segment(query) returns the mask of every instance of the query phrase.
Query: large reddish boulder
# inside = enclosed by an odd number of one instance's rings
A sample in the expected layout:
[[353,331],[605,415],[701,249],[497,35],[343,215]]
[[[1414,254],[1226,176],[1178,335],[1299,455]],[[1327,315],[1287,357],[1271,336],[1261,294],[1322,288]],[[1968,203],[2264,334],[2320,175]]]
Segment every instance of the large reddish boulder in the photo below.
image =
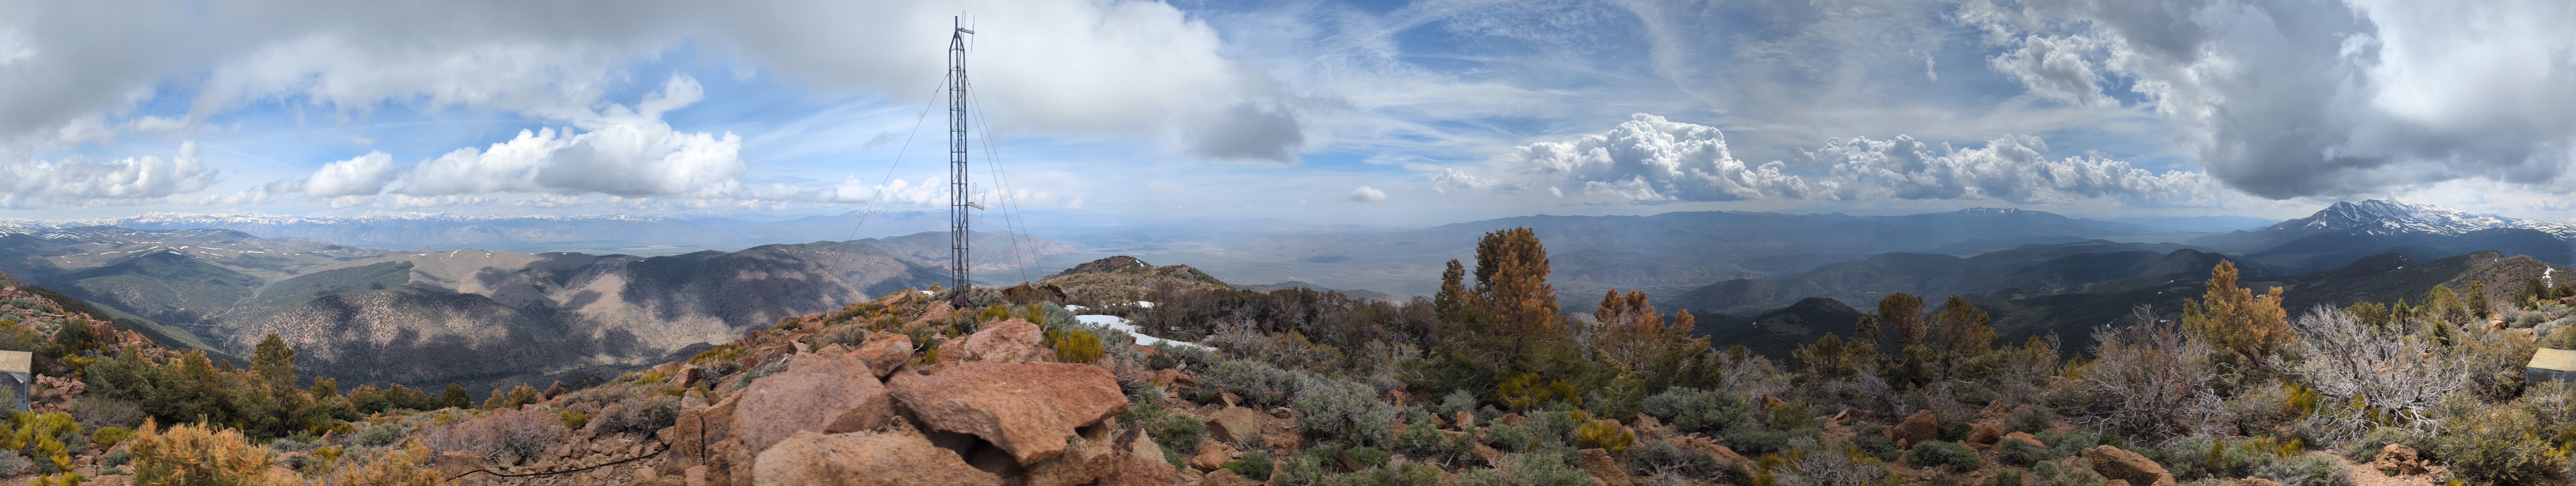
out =
[[1087,365],[1052,363],[969,363],[961,363],[931,375],[897,374],[891,382],[893,396],[906,413],[935,431],[969,434],[988,441],[1024,466],[1047,460],[1066,451],[1067,437],[1078,434],[1095,441],[1106,441],[1110,425],[1107,420],[1126,410],[1127,402],[1114,377],[1107,370]]
[[956,452],[936,446],[924,436],[908,428],[897,427],[887,431],[824,435],[809,431],[800,431],[759,454],[754,465],[751,484],[758,486],[812,485],[825,486],[921,485],[997,486],[1004,483],[999,476],[970,467]]
[[1924,410],[1908,417],[1895,426],[1887,429],[1888,436],[1898,443],[1899,447],[1908,447],[1919,442],[1937,440],[1938,436],[1937,422],[1932,411]]
[[942,347],[942,361],[1016,363],[1046,361],[1050,353],[1042,344],[1043,334],[1039,327],[1024,320],[1012,319],[983,324],[981,329],[957,344]]
[[732,432],[753,455],[800,431],[831,433],[871,430],[886,424],[895,414],[884,386],[866,364],[853,357],[809,354],[796,356],[784,371],[755,381],[738,394],[740,398],[733,417]]
[[2139,454],[2109,445],[2103,445],[2081,451],[2081,456],[2091,463],[2093,469],[2107,479],[2122,480],[2133,486],[2174,486],[2176,482],[2172,475],[2159,464]]

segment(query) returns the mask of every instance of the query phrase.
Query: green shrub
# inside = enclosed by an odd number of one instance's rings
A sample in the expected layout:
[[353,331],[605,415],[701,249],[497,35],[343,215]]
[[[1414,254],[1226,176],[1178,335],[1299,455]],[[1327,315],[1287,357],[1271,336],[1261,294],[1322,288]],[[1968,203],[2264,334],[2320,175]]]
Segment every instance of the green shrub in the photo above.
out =
[[1956,443],[1940,441],[1927,441],[1913,445],[1906,456],[1907,462],[1914,467],[1946,467],[1950,472],[1961,473],[1975,470],[1983,465],[1974,450]]
[[1464,486],[1587,486],[1593,484],[1593,479],[1582,471],[1570,465],[1565,454],[1551,453],[1506,454],[1499,467],[1488,469],[1475,469],[1463,474],[1459,485]]
[[2333,459],[2311,455],[2297,455],[2274,458],[2254,470],[2251,476],[2272,480],[2286,486],[2333,486],[2346,484],[2348,471]]
[[1501,424],[1497,424],[1486,429],[1486,438],[1491,442],[1493,447],[1505,452],[1530,452],[1538,443],[1538,437],[1527,425],[1517,426]]
[[134,430],[120,427],[101,427],[90,435],[90,442],[98,447],[103,449],[112,448],[118,444],[134,436]]
[[2371,460],[2389,444],[2407,444],[2420,450],[2426,450],[2430,447],[2414,445],[2416,438],[2402,429],[2381,428],[2370,431],[2357,440],[2347,441],[2338,455],[2355,462],[2366,462]]
[[1965,421],[1953,420],[1938,422],[1936,429],[1938,441],[1959,442],[1965,441],[1967,435],[1973,426]]
[[1392,434],[1390,427],[1395,421],[1396,410],[1392,405],[1378,400],[1374,389],[1366,385],[1310,377],[1313,382],[1307,383],[1292,401],[1291,407],[1299,411],[1295,421],[1310,436],[1345,440],[1354,445],[1381,446],[1390,445]]
[[1680,447],[1664,441],[1645,441],[1633,449],[1634,455],[1629,464],[1636,474],[1649,476],[1664,474],[1673,474],[1688,477],[1705,477],[1717,471],[1717,464],[1709,455]]
[[2053,458],[2048,449],[2031,445],[2027,442],[2019,440],[2003,440],[1997,446],[1997,458],[1998,462],[2008,465],[2020,467],[2030,467],[2041,461]]
[[1323,465],[1328,459],[1312,453],[1330,450],[1326,448],[1309,449],[1309,454],[1291,455],[1279,462],[1273,478],[1276,484],[1286,486],[1314,486],[1323,483],[1325,476]]
[[1884,435],[1871,430],[1861,430],[1852,438],[1846,439],[1845,444],[1869,456],[1882,461],[1891,461],[1899,457],[1900,450],[1894,440]]
[[1452,457],[1470,448],[1462,441],[1473,440],[1463,435],[1455,441],[1427,421],[1409,422],[1404,432],[1396,436],[1395,450],[1418,459],[1439,461]]
[[1753,428],[1757,430],[1741,430],[1725,435],[1728,444],[1738,452],[1749,456],[1767,453],[1784,453],[1790,450],[1793,442],[1799,439],[1811,439],[1819,433],[1820,429],[1810,428],[1791,430],[1775,430],[1764,428]]
[[2476,482],[2492,482],[2502,484],[2523,484],[2550,476],[2564,465],[2565,458],[2552,452],[2546,442],[2528,437],[2538,424],[2528,408],[2516,406],[2499,406],[2450,418],[2443,421],[2440,432],[2430,439],[2433,455],[2449,465],[2451,474]]
[[2032,478],[2037,479],[2043,484],[2051,486],[2104,486],[2106,479],[2088,467],[2085,459],[2074,457],[2063,458],[2041,462],[2032,467]]
[[1785,402],[1771,407],[1765,412],[1767,425],[1773,430],[1792,430],[1806,428],[1814,426],[1816,421],[1805,404],[1798,402]]
[[1473,412],[1479,402],[1473,393],[1463,389],[1452,392],[1441,399],[1432,410],[1448,418],[1454,419],[1456,412]]
[[1684,387],[1673,387],[1664,392],[1647,397],[1642,404],[1642,412],[1666,420],[1684,432],[1699,432],[1722,435],[1743,422],[1749,408],[1738,394],[1721,391],[1705,391]]
[[2016,472],[2008,470],[1997,473],[1988,479],[1985,486],[2024,486],[2023,476]]
[[400,440],[403,436],[402,426],[398,424],[387,423],[368,426],[360,429],[353,437],[355,444],[368,447],[380,447],[390,445]]
[[101,461],[101,465],[111,467],[125,465],[129,459],[129,453],[125,450],[120,449],[111,451],[102,457]]
[[[0,476],[14,476],[24,471],[32,465],[31,461],[20,455],[17,451],[0,449]],[[120,455],[124,451],[118,451]]]
[[1179,415],[1169,415],[1153,422],[1147,430],[1156,442],[1167,450],[1187,450],[1194,452],[1198,444],[1207,432],[1205,424],[1199,420]]
[[1250,479],[1266,481],[1276,466],[1265,450],[1256,449],[1245,452],[1239,460],[1229,461],[1224,464],[1225,468],[1233,471],[1237,474]]
[[1372,468],[1384,465],[1390,461],[1391,457],[1387,452],[1373,447],[1355,447],[1344,452],[1364,465]]

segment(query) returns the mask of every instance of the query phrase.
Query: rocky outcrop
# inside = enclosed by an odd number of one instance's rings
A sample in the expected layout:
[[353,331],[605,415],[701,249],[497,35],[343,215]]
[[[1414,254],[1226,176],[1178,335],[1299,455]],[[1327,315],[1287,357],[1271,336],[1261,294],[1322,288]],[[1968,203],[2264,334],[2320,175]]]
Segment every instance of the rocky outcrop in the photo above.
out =
[[732,419],[732,433],[741,440],[744,447],[756,454],[800,431],[831,433],[871,430],[883,425],[895,414],[884,385],[876,380],[869,366],[853,356],[797,355],[785,371],[755,381],[738,394],[741,398]]
[[994,445],[1023,466],[1051,459],[1067,450],[1067,436],[1079,435],[1091,441],[1105,441],[1110,425],[1106,420],[1126,410],[1127,402],[1112,374],[1100,368],[1086,365],[1053,363],[1001,363],[963,362],[931,375],[897,374],[891,382],[892,392],[906,415],[937,432],[968,434]]
[[921,485],[996,486],[1005,484],[999,476],[971,467],[955,452],[935,445],[923,435],[905,426],[886,431],[826,435],[808,431],[799,431],[759,454],[755,464],[752,484],[758,486],[812,485],[830,486]]
[[1121,440],[1120,456],[1112,471],[1099,482],[1099,486],[1158,486],[1172,484],[1177,474],[1177,469],[1163,459],[1163,449],[1139,429],[1131,429]]
[[2081,454],[2091,464],[2093,469],[2106,478],[2113,480],[2123,480],[2133,486],[2174,486],[2176,482],[2172,475],[2159,464],[2139,454],[2109,445],[2104,445],[2084,450]]

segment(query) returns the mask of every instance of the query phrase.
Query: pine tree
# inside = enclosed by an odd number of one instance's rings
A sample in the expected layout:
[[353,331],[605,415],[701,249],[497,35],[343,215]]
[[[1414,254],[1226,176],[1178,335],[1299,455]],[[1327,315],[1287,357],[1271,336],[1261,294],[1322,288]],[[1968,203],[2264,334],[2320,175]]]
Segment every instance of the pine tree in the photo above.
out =
[[1924,343],[1927,333],[1923,323],[1922,299],[1907,293],[1898,292],[1889,294],[1880,300],[1875,312],[1865,315],[1858,325],[1857,333],[1864,341],[1873,343],[1883,352],[1892,352]]
[[468,409],[475,407],[469,393],[465,388],[458,384],[451,383],[444,392],[441,397],[440,403],[448,407]]
[[267,381],[270,387],[278,389],[295,389],[296,351],[286,345],[277,334],[271,333],[256,345],[252,359],[251,372]]
[[2490,317],[2492,313],[2486,287],[2482,281],[2472,281],[2468,288],[2468,294],[2465,298],[2465,302],[2471,312],[2476,318],[2483,319]]
[[1944,353],[1946,362],[1955,362],[1990,352],[1997,333],[1988,325],[1991,319],[1989,314],[1971,305],[1955,293],[1945,303],[1943,308],[1935,318],[1933,323],[1938,330],[1939,346]]

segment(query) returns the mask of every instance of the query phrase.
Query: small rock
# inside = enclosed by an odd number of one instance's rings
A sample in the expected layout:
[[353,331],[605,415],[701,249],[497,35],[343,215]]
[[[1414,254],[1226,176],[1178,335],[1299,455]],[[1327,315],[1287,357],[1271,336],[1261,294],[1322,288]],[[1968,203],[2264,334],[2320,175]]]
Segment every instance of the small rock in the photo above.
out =
[[1261,430],[1261,424],[1264,419],[1261,413],[1245,408],[1224,408],[1210,415],[1205,424],[1211,435],[1220,441],[1235,442],[1242,440],[1247,436],[1259,434]]
[[1522,426],[1524,418],[1516,413],[1508,413],[1495,420],[1495,422],[1505,425],[1517,427]]
[[1269,414],[1273,417],[1280,419],[1290,419],[1294,418],[1295,411],[1287,407],[1276,407],[1269,410]]
[[1504,457],[1503,453],[1480,442],[1471,443],[1471,455],[1482,461],[1489,467],[1501,467]]
[[2008,441],[2021,441],[2026,443],[2031,446],[2043,448],[2047,446],[2030,434],[2023,432],[2013,432],[2004,436],[2001,440]]
[[908,336],[888,332],[876,331],[870,333],[867,339],[855,353],[862,360],[866,362],[879,378],[883,378],[911,359],[913,344]]
[[1219,396],[1220,402],[1226,407],[1230,408],[1239,406],[1243,402],[1242,398],[1228,391],[1220,391]]
[[1635,481],[1624,468],[1603,449],[1593,448],[1579,450],[1582,457],[1580,468],[1602,483],[1612,486],[1636,486]]
[[486,466],[480,457],[468,451],[451,451],[438,455],[436,462],[436,467],[442,477],[452,477],[481,469]]
[[2112,446],[2104,445],[2084,450],[2081,455],[2091,463],[2094,470],[2109,479],[2126,480],[2130,484],[2142,486],[2175,486],[2175,481],[2169,472],[2160,465],[2136,453]]
[[1464,411],[1456,412],[1455,426],[1462,431],[1473,431],[1475,421],[1474,417],[1471,413]]
[[1906,418],[1897,425],[1887,429],[1888,436],[1896,441],[1900,448],[1909,448],[1914,444],[1919,442],[1937,440],[1938,436],[1937,423],[1932,412],[1928,410],[1923,410]]
[[1211,471],[1220,469],[1225,462],[1232,460],[1236,457],[1236,451],[1231,447],[1223,443],[1211,441],[1202,443],[1196,454],[1191,457],[1188,462],[1191,467],[1203,471]]
[[1973,423],[1966,439],[1970,443],[1991,445],[2001,441],[2003,434],[1999,419],[1989,419]]
[[2371,463],[2374,468],[2386,472],[2392,472],[2399,475],[2412,475],[2425,474],[2427,470],[2425,462],[2421,460],[2419,452],[2403,444],[2392,443],[2387,445],[2374,458]]
[[2257,477],[2248,476],[2237,481],[2247,486],[2282,486],[2281,484],[2270,480]]

